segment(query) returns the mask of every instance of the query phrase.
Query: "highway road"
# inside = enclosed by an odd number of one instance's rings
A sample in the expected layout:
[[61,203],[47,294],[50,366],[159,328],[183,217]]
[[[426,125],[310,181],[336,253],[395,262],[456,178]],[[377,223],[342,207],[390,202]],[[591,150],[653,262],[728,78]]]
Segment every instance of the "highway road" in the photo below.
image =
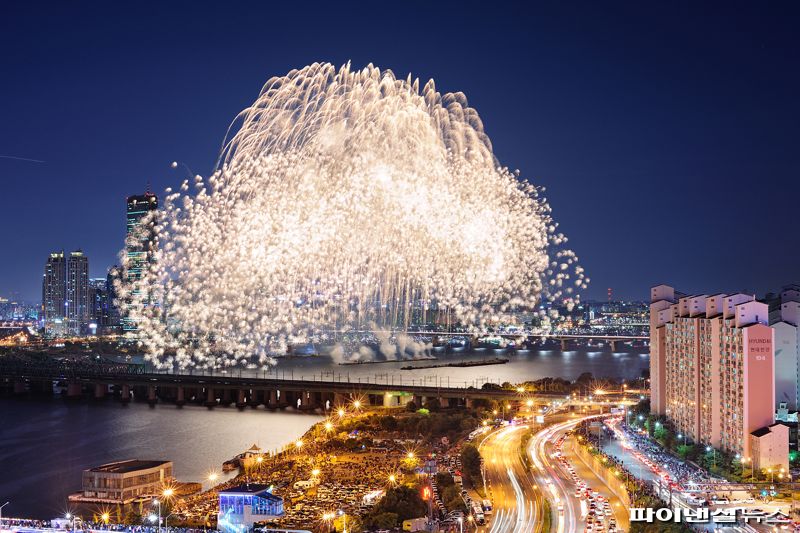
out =
[[583,416],[566,418],[534,434],[528,445],[528,452],[532,460],[534,478],[536,483],[544,488],[543,494],[548,500],[553,511],[553,531],[564,533],[583,531],[586,526],[586,518],[588,509],[586,501],[575,496],[576,485],[567,469],[557,458],[559,452],[568,460],[581,480],[609,501],[619,529],[626,532],[628,528],[628,511],[614,494],[574,452],[575,443],[572,438],[566,438],[559,451],[555,446],[556,442],[583,420],[592,416]]
[[489,434],[480,445],[481,454],[484,459],[486,479],[493,505],[493,512],[491,520],[485,527],[479,528],[479,531],[494,533],[536,533],[542,531],[542,501],[541,492],[526,469],[521,456],[522,436],[529,430],[527,425],[503,427]]

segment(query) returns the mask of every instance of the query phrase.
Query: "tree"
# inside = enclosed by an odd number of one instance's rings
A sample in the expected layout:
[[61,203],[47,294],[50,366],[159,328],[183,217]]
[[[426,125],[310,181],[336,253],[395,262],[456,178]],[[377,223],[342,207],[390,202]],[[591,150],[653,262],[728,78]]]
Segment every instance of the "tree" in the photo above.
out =
[[441,406],[440,402],[439,402],[438,398],[432,398],[426,402],[425,407],[430,411],[435,412],[440,410]]
[[397,525],[398,519],[397,513],[387,512],[376,514],[377,515],[371,515],[365,523],[370,527],[380,529],[388,529],[393,528]]
[[462,448],[461,457],[462,464],[464,471],[470,479],[474,486],[480,478],[481,474],[480,464],[481,466],[481,457],[477,448],[471,444],[467,444]]
[[142,522],[142,516],[138,513],[132,508],[127,511],[127,512],[124,518],[123,523],[129,525],[140,525]]
[[386,513],[391,513],[395,514],[395,521],[419,517],[425,515],[427,508],[418,491],[405,485],[389,488],[384,496],[375,506],[370,514],[371,517]]

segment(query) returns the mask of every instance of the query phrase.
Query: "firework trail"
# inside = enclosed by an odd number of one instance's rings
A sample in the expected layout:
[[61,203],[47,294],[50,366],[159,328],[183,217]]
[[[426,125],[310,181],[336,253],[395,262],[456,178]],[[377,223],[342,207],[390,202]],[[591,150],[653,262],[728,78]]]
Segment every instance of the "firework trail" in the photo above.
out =
[[268,81],[257,100],[241,113],[229,131],[215,171],[207,180],[199,176],[168,192],[154,224],[159,239],[156,259],[140,281],[120,286],[121,298],[134,302],[139,328],[138,337],[152,361],[165,365],[215,367],[239,364],[260,365],[271,363],[270,355],[328,331],[387,329],[402,332],[409,324],[412,309],[445,309],[453,320],[477,329],[510,319],[511,311],[534,308],[543,298],[568,298],[588,282],[573,253],[563,248],[566,238],[558,232],[547,203],[537,189],[497,162],[479,116],[462,93],[440,94],[431,80],[421,88],[418,80],[396,78],[392,72],[371,66],[355,71],[348,65],[314,64]]

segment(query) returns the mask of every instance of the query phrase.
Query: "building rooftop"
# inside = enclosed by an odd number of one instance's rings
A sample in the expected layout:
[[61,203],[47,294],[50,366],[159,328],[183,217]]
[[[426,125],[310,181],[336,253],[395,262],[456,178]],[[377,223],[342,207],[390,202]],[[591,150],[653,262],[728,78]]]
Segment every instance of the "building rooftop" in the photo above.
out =
[[281,499],[281,498],[269,492],[268,492],[271,486],[263,484],[243,484],[218,491],[219,495],[228,494],[252,494],[269,499]]
[[102,465],[89,469],[89,471],[94,472],[121,473],[127,473],[140,470],[144,470],[166,465],[170,463],[169,461],[161,460],[125,460]]
[[756,430],[750,433],[753,437],[762,437],[770,433],[771,433],[771,428],[773,428],[780,425],[789,427],[789,424],[782,422],[784,421],[780,421],[767,426],[763,427]]

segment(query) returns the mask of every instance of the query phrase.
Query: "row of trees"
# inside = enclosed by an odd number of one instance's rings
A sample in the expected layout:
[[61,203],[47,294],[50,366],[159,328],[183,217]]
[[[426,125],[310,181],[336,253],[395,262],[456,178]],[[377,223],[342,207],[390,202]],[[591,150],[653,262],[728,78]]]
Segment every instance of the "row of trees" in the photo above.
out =
[[664,416],[655,416],[650,413],[650,400],[644,400],[632,408],[628,416],[628,422],[631,426],[644,429],[650,437],[656,441],[666,450],[686,461],[691,461],[718,476],[736,482],[753,479],[769,480],[769,475],[766,471],[760,472],[751,468],[751,464],[734,455],[710,447],[701,443],[693,443],[674,429],[670,421]]

